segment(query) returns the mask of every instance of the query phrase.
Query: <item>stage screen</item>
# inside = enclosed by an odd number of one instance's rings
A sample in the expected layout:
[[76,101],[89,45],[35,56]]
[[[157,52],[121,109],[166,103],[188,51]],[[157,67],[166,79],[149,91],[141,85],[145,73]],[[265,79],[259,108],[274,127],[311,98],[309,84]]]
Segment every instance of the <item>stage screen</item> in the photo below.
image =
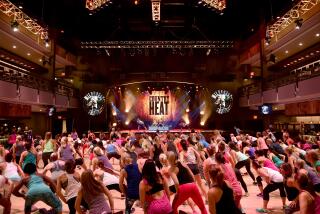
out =
[[137,97],[135,108],[135,111],[137,115],[137,120],[144,121],[145,125],[147,126],[149,130],[165,130],[173,128],[179,122],[182,117],[178,115],[180,107],[176,98],[170,91],[152,91],[151,94],[147,92],[143,93]]

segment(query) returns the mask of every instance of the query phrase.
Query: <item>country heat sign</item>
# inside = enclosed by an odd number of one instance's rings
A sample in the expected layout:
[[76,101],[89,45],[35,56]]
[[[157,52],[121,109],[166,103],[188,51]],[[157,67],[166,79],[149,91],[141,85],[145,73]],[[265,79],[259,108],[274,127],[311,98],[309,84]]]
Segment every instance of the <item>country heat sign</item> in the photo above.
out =
[[171,121],[175,119],[175,117],[177,109],[177,101],[175,97],[170,93],[170,91],[166,93],[165,91],[152,91],[152,93],[151,94],[147,92],[140,95],[137,100],[136,105],[135,111],[136,111],[138,117],[142,119],[147,121],[159,123],[163,123]]

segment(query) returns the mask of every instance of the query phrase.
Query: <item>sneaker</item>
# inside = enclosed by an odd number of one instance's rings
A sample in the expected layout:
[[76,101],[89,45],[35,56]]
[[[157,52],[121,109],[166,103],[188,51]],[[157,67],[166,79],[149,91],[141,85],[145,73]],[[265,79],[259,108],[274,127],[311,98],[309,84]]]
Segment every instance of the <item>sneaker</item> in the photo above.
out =
[[263,195],[264,194],[260,193],[256,195],[259,197],[263,197]]
[[244,196],[247,197],[249,197],[249,193],[247,192],[245,192]]
[[266,209],[262,208],[258,208],[255,210],[259,213],[267,213],[270,212]]

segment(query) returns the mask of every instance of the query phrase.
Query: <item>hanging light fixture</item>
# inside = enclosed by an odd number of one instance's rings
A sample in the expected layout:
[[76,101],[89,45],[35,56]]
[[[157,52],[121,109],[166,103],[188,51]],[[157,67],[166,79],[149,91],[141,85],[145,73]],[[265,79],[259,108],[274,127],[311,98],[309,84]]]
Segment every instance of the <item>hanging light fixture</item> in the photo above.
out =
[[155,23],[159,23],[160,21],[160,0],[151,0],[152,6],[152,19]]
[[45,47],[48,47],[46,48],[50,47],[50,42],[49,38],[46,38],[45,41]]
[[295,21],[296,27],[294,28],[299,29],[301,28],[303,23],[303,19],[301,18],[296,20]]
[[12,20],[11,27],[14,32],[20,31],[19,30],[19,24],[15,19],[13,22]]

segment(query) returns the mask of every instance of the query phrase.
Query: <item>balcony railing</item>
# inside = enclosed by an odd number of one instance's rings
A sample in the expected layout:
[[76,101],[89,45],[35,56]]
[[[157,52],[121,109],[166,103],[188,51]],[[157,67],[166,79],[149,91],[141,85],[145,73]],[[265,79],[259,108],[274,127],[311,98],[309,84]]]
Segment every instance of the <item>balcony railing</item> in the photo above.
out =
[[0,80],[13,83],[19,86],[23,86],[40,90],[53,92],[53,93],[70,97],[78,97],[79,94],[77,89],[76,89],[69,83],[61,80],[57,81],[52,81],[38,75],[32,73],[24,69],[19,67],[0,60]]
[[[279,78],[272,77],[264,79],[263,90],[264,91],[272,89],[274,89],[287,85],[308,79],[318,76],[320,76],[320,60],[314,62],[293,70],[287,76]],[[260,82],[256,82],[251,84],[244,86],[239,89],[239,94],[242,98],[243,97],[259,93],[261,93],[261,84]]]

